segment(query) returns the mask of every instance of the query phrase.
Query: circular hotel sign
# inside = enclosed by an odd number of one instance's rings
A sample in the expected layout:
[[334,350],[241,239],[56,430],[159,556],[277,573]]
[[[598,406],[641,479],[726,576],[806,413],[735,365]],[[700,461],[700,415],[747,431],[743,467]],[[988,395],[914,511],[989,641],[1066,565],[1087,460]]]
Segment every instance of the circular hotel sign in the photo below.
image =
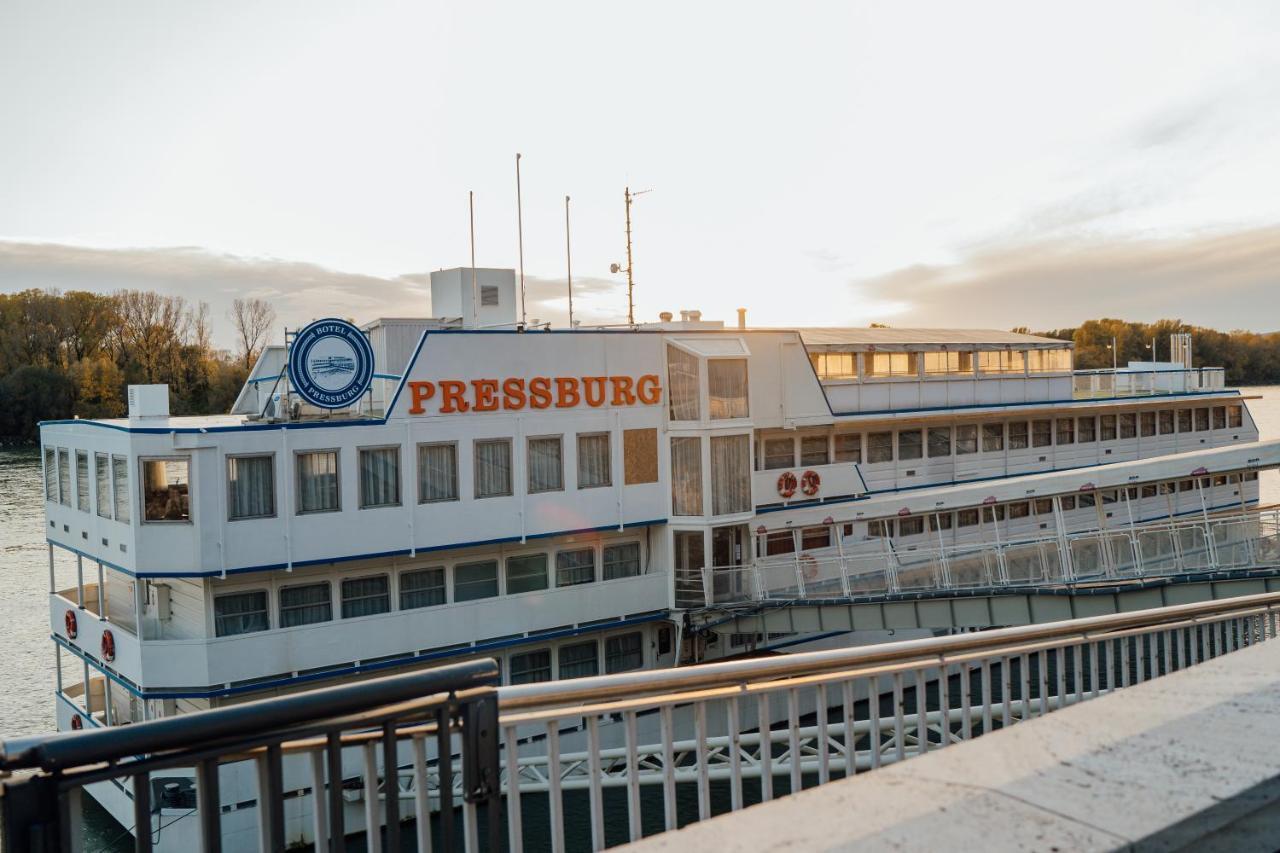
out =
[[337,409],[352,405],[367,391],[373,378],[374,356],[368,340],[359,329],[347,321],[336,319],[326,319],[313,322],[296,334],[289,352],[289,373],[294,391],[307,402],[320,408]]

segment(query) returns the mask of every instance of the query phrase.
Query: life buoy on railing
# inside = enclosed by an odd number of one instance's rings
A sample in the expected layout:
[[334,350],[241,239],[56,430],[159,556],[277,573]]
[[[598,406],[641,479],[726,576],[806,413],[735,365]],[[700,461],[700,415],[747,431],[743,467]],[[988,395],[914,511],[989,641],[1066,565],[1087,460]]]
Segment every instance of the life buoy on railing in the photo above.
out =
[[74,610],[67,610],[64,617],[65,631],[68,639],[76,639],[78,634],[78,626],[76,616]]
[[72,730],[83,730],[83,720],[79,714],[73,714],[70,721],[70,726]]
[[787,471],[780,475],[777,482],[777,490],[780,496],[784,498],[789,498],[794,495],[798,485],[797,478],[793,472]]
[[803,553],[798,558],[803,577],[807,581],[812,581],[817,579],[818,575],[818,561],[812,554]]
[[810,470],[806,470],[800,478],[800,488],[803,493],[808,496],[814,495],[818,492],[821,482],[820,476],[816,471]]
[[101,651],[103,659],[108,662],[114,661],[116,652],[113,633],[108,629],[103,632],[101,640]]

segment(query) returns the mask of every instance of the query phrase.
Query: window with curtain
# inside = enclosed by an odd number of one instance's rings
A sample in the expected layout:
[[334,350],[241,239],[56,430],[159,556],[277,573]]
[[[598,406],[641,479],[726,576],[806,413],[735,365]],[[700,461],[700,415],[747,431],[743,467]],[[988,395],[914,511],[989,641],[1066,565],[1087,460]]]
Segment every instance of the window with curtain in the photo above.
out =
[[268,606],[268,594],[264,589],[244,592],[219,595],[214,597],[215,625],[215,636],[220,637],[261,631],[269,629]]
[[1070,418],[1062,418],[1057,420],[1057,429],[1056,441],[1058,445],[1069,445],[1074,443],[1075,434],[1074,425],[1074,419]]
[[322,583],[282,587],[279,594],[280,604],[280,626],[285,628],[328,621],[332,619],[331,594],[330,583]]
[[1013,421],[1008,424],[1008,447],[1012,450],[1016,450],[1027,449],[1029,445],[1029,436],[1028,423],[1025,421]]
[[423,503],[459,500],[458,483],[457,450],[456,443],[448,443],[426,443],[418,445],[418,460],[419,502]]
[[674,421],[696,421],[700,419],[700,408],[699,365],[697,357],[676,347],[668,345],[667,352],[669,381],[668,388],[670,419]]
[[119,455],[112,455],[112,486],[116,520],[126,524],[130,523],[130,507],[131,503],[128,485],[129,479],[128,475],[129,469],[127,457]]
[[710,418],[717,419],[745,418],[749,416],[748,405],[748,369],[746,359],[711,359],[707,361]]
[[805,466],[812,466],[825,465],[829,463],[829,438],[825,435],[818,436],[805,436],[800,439],[800,465]]
[[845,462],[862,463],[862,437],[860,433],[836,433],[835,438],[835,462]]
[[479,562],[455,565],[454,570],[454,602],[462,602],[498,596],[498,565],[496,559]]
[[976,424],[962,424],[955,427],[955,450],[957,456],[978,453],[978,433]]
[[723,515],[746,512],[752,508],[750,482],[750,437],[745,435],[711,437],[711,465],[712,515]]
[[1196,408],[1194,411],[1195,431],[1207,431],[1210,425],[1209,416],[1209,410],[1206,408]]
[[230,520],[273,517],[275,513],[274,492],[274,455],[261,455],[228,457],[228,507]]
[[789,468],[795,466],[795,452],[794,439],[789,436],[782,438],[766,438],[763,442],[763,469],[769,470]]
[[[1226,408],[1223,406],[1217,406],[1212,408],[1211,412],[1212,418],[1212,429],[1226,429]],[[1133,417],[1133,415],[1121,415],[1122,421],[1126,417]]]
[[999,452],[1004,450],[1004,427],[1003,423],[988,423],[982,425],[982,448],[983,452]]
[[478,439],[474,445],[475,469],[475,498],[485,498],[512,495],[512,466],[511,439]]
[[390,612],[389,576],[385,575],[373,576],[341,580],[341,606],[342,618],[351,618]]
[[428,568],[403,572],[400,577],[399,592],[399,607],[403,610],[446,604],[445,573],[444,568]]
[[509,557],[506,561],[506,594],[512,594],[548,589],[547,555],[542,553]]
[[112,518],[113,504],[111,494],[111,483],[110,464],[108,455],[103,453],[96,453],[94,457],[95,491],[96,511],[99,516],[105,518]]
[[88,452],[78,449],[75,456],[76,462],[76,481],[77,509],[84,512],[88,512],[90,508],[89,483],[90,482]]
[[769,556],[792,553],[797,550],[793,530],[769,532],[765,537],[764,548],[764,555]]
[[142,461],[144,514],[144,521],[190,521],[189,484],[189,459],[177,459],[151,459]]
[[822,353],[811,353],[810,360],[820,380],[851,380],[857,378],[856,357],[855,353],[837,352],[824,352]]
[[611,486],[611,436],[607,433],[592,433],[577,435],[577,449],[578,489]]
[[1111,441],[1117,438],[1116,415],[1102,415],[1100,418],[1100,428],[1099,432],[1101,441]]
[[1124,413],[1119,415],[1118,422],[1119,438],[1124,439],[1136,438],[1137,433],[1137,417],[1136,413]]
[[517,684],[550,681],[552,677],[550,649],[543,649],[517,654],[512,654],[509,660],[509,683],[513,685]]
[[870,432],[867,437],[867,463],[893,462],[893,432]]
[[701,455],[701,440],[696,437],[672,437],[671,442],[671,455],[673,510],[673,516],[698,516],[703,515]]
[[1243,426],[1243,407],[1239,405],[1232,405],[1228,407],[1228,428],[1238,428]]
[[637,632],[606,638],[605,645],[606,673],[613,673],[639,669],[643,664],[642,634]]
[[528,490],[529,494],[563,490],[563,445],[561,436],[532,438],[528,439]]
[[868,375],[878,377],[893,376],[908,377],[918,375],[919,354],[912,352],[877,352],[864,354],[864,365],[867,369]]
[[338,450],[299,452],[296,457],[298,488],[298,513],[328,512],[340,510],[340,500],[338,462]]
[[1177,433],[1183,433],[1192,431],[1192,417],[1190,409],[1185,408],[1177,410]]
[[360,508],[365,509],[400,505],[399,447],[385,447],[383,448],[360,448],[359,453],[359,476]]
[[640,552],[640,545],[637,541],[619,544],[607,545],[603,548],[603,580],[609,580],[640,575],[641,571]]
[[599,655],[597,642],[593,640],[586,642],[578,643],[562,646],[558,651],[558,679],[566,679],[593,676],[599,674]]
[[1144,437],[1156,436],[1156,413],[1152,411],[1140,412],[1140,434]]
[[43,451],[45,492],[47,501],[56,503],[58,499],[58,481],[56,448],[46,446]]
[[1083,417],[1077,419],[1077,443],[1089,443],[1096,441],[1096,418],[1092,417]]
[[60,447],[57,452],[58,464],[58,471],[59,501],[62,505],[71,506],[71,478],[70,459],[68,450]]
[[929,458],[949,457],[952,453],[951,442],[951,427],[932,427],[928,429],[927,444],[927,454]]
[[1031,423],[1032,447],[1049,447],[1052,443],[1052,422],[1049,420],[1036,420]]
[[561,551],[556,554],[556,585],[560,587],[595,582],[595,551],[591,548],[585,548],[566,551]]
[[898,451],[898,458],[901,462],[923,458],[923,432],[919,429],[899,431],[897,435]]

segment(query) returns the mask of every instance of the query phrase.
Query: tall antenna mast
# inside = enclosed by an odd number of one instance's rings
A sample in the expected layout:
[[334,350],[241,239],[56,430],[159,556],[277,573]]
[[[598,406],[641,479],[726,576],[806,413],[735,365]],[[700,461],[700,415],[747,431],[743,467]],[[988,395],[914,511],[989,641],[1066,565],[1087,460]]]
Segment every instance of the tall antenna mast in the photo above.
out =
[[520,166],[521,154],[516,152],[517,211],[518,215],[518,235],[519,269],[521,308],[521,324],[524,325],[526,321],[525,294],[525,286],[523,260],[522,210],[521,183]]
[[[628,298],[628,325],[634,325],[634,305],[633,294],[634,288],[632,263],[631,221],[630,212],[633,199],[652,190],[644,190],[633,193],[626,187],[624,193],[625,202],[626,244],[627,263],[625,269],[627,276]],[[611,272],[616,273],[622,270],[621,266],[615,263],[610,266]]]
[[470,228],[470,250],[472,285],[472,297],[473,307],[472,322],[478,324],[477,283],[477,279],[475,258],[474,205],[474,192],[469,190]]
[[570,196],[565,195],[565,204],[566,242],[567,278],[569,313],[569,328],[574,329],[573,316],[573,302],[572,279],[571,253],[570,238]]

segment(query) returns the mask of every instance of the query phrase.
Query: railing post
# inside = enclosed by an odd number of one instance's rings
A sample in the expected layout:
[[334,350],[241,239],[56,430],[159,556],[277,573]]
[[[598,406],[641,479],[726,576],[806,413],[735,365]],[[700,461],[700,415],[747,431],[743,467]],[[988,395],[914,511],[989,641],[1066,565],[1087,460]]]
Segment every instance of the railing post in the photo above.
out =
[[843,526],[839,524],[835,524],[835,534],[838,552],[841,577],[842,594],[847,598],[851,598],[851,589],[848,576],[847,567],[847,562],[843,546]]
[[1129,534],[1131,549],[1134,558],[1136,574],[1140,577],[1145,575],[1140,543],[1135,525],[1129,491],[1126,486],[1123,491],[1128,520]]
[[1074,579],[1074,570],[1072,556],[1066,533],[1066,526],[1061,507],[1060,496],[1051,497],[1056,536],[1060,555],[1061,568],[1064,580],[1069,581]]
[[60,853],[64,850],[80,849],[79,844],[72,848],[70,827],[65,826],[64,808],[57,793],[57,778],[43,773],[23,779],[5,781],[0,799],[0,848],[12,851],[30,851],[34,853]]
[[1203,484],[1204,477],[1197,476],[1195,480],[1197,493],[1201,504],[1204,536],[1206,541],[1205,545],[1210,569],[1215,570],[1219,567],[1219,564],[1213,530],[1209,518],[1207,503],[1204,493]]

